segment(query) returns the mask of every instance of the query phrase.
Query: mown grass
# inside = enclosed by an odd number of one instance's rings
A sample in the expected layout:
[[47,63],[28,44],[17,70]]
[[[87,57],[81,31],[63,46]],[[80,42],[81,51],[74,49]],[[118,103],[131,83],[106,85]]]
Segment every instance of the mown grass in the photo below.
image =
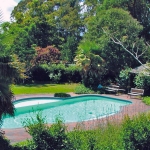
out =
[[11,88],[13,92],[15,95],[18,94],[43,94],[58,93],[65,93],[74,92],[75,88],[80,84],[73,83],[71,84],[34,84],[18,85],[12,85]]

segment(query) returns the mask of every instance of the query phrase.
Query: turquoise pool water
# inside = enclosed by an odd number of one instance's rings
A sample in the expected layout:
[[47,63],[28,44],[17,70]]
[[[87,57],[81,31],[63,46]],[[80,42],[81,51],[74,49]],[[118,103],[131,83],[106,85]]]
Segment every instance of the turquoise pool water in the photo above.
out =
[[65,99],[61,98],[45,97],[41,98],[39,97],[22,99],[14,102],[15,108],[16,108],[15,117],[5,117],[4,120],[2,128],[18,128],[22,127],[22,123],[24,119],[30,118],[31,116],[34,118],[36,114],[39,110],[42,110],[42,114],[45,118],[46,115],[47,122],[50,123],[54,123],[56,118],[59,117],[63,118],[63,119],[66,123],[71,122],[80,122],[82,121],[95,119],[105,117],[119,112],[122,106],[128,105],[132,103],[131,102],[126,100],[123,100],[112,98],[102,96],[92,95],[83,95],[85,96],[81,96],[66,98]]

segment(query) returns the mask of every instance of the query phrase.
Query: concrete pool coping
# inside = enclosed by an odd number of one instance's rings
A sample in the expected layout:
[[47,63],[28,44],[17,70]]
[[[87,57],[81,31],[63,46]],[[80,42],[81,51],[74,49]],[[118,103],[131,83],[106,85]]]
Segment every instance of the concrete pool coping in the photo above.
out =
[[[111,121],[116,121],[118,122],[122,120],[125,115],[129,115],[131,117],[138,114],[142,112],[145,112],[150,110],[150,106],[145,105],[142,101],[141,99],[133,98],[131,100],[130,96],[128,96],[125,94],[120,95],[108,94],[102,94],[99,96],[105,96],[113,98],[118,98],[124,100],[128,100],[132,102],[132,104],[122,107],[121,111],[119,113],[99,119],[86,121],[82,122],[81,124],[79,123],[66,123],[66,125],[68,128],[68,130],[72,130],[77,126],[75,125],[80,124],[80,126],[81,127],[89,129],[96,127],[100,124],[103,123],[103,124],[107,122],[108,120]],[[24,128],[19,128],[15,129],[3,129],[5,132],[5,137],[9,139],[11,143],[14,143],[28,139],[32,138],[31,137],[25,130]],[[16,100],[24,98],[39,97],[44,97],[42,96],[50,97],[54,97],[54,94],[28,94],[24,95],[16,95]],[[78,96],[78,95],[73,93],[69,93],[72,97],[74,96]]]

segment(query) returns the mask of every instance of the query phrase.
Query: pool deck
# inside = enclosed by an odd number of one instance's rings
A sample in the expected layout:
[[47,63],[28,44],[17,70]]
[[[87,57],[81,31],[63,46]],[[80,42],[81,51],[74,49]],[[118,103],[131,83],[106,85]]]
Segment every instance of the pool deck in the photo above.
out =
[[[127,100],[131,101],[133,103],[130,105],[124,106],[119,113],[99,119],[87,121],[82,122],[80,125],[80,127],[86,128],[89,129],[96,127],[102,123],[104,124],[107,123],[108,120],[111,121],[119,122],[120,121],[124,118],[125,115],[129,115],[131,117],[140,113],[149,111],[150,110],[150,106],[145,105],[142,101],[141,99],[137,98],[129,98],[131,97],[124,94],[119,95],[109,94],[102,94],[102,96],[105,96]],[[5,137],[9,139],[12,144],[14,143],[28,139],[32,138],[31,137],[25,130],[24,128],[19,128],[15,129],[3,129],[5,132]],[[23,98],[36,97],[44,97],[42,96],[51,97],[55,96],[52,94],[37,94],[35,95],[16,95],[16,100]],[[68,128],[68,130],[73,130],[76,126],[79,123],[67,123],[66,125]],[[69,93],[72,97],[77,95],[73,93]]]

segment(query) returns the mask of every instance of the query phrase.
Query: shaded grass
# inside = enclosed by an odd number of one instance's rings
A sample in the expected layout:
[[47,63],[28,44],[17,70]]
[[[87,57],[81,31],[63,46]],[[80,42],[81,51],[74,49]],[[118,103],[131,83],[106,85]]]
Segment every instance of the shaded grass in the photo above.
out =
[[74,92],[75,88],[80,84],[72,83],[74,84],[35,84],[19,85],[12,85],[11,90],[12,88],[12,90],[15,95],[18,94],[43,94],[58,93],[65,93]]

